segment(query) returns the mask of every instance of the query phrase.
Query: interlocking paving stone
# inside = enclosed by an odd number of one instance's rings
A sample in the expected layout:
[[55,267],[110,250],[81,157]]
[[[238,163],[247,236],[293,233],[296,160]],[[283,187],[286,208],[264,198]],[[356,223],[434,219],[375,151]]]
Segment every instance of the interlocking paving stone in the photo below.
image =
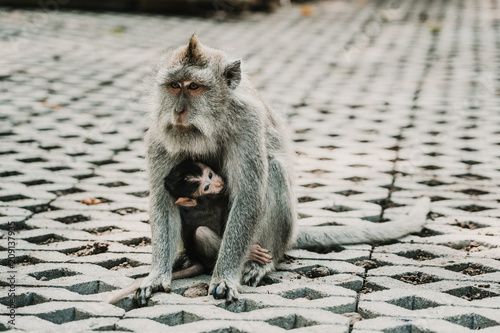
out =
[[[500,80],[500,20],[496,1],[382,1],[326,1],[310,3],[312,16],[303,16],[299,4],[282,8],[273,13],[249,13],[237,19],[225,19],[75,11],[53,10],[16,10],[0,7],[0,264],[8,266],[8,229],[13,223],[16,232],[16,326],[8,325],[9,282],[7,274],[0,275],[0,330],[27,331],[91,331],[272,332],[422,332],[500,331],[500,152]],[[433,199],[424,231],[384,244],[357,244],[325,250],[290,250],[286,261],[257,288],[243,286],[240,301],[230,305],[208,296],[189,298],[181,295],[193,284],[211,280],[207,275],[172,282],[172,293],[155,293],[146,308],[138,309],[130,295],[113,306],[100,302],[150,271],[151,255],[147,177],[145,173],[143,136],[148,120],[141,102],[142,81],[162,50],[184,44],[195,30],[204,44],[224,50],[239,59],[265,100],[285,115],[296,155],[294,160],[295,188],[301,226],[339,225],[364,226],[400,219],[421,195]],[[318,267],[331,275],[311,278],[310,271]],[[348,314],[359,313],[364,319],[349,325]],[[98,204],[85,204],[99,198]]]
[[[365,320],[355,323],[353,333],[397,332],[404,332],[412,330],[434,332],[452,332],[463,333],[477,331],[479,327],[483,332],[495,332],[499,329],[496,326],[490,327],[479,326],[483,324],[481,323],[474,324],[474,317],[472,316],[460,321],[461,324],[454,324],[449,321],[440,319],[425,319],[403,318],[377,317],[379,318]],[[464,323],[471,324],[472,328],[468,328]]]

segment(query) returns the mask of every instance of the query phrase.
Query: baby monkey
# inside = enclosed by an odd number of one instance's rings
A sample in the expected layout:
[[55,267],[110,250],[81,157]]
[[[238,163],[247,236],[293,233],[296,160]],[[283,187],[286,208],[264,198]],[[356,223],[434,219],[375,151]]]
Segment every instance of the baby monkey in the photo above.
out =
[[[181,235],[184,247],[184,253],[176,258],[175,267],[180,267],[186,260],[186,256],[193,265],[172,273],[172,280],[196,276],[205,272],[211,272],[216,262],[229,211],[229,198],[225,192],[224,180],[208,166],[198,161],[186,160],[176,166],[165,178],[164,183],[165,187],[175,200],[175,204],[179,206],[182,222]],[[256,244],[250,247],[248,259],[263,265],[270,263],[272,259],[269,251]],[[139,288],[143,278],[139,278],[131,285],[120,290],[106,302],[114,304]]]
[[[225,191],[224,180],[207,165],[197,161],[185,160],[176,166],[165,179],[165,187],[176,200],[175,204],[180,206],[180,211],[182,219],[182,238],[187,256],[194,262],[194,266],[201,264],[200,270],[207,269],[211,271],[215,265],[229,211],[229,198]],[[248,259],[263,265],[271,262],[270,251],[262,248],[256,244],[250,247]]]

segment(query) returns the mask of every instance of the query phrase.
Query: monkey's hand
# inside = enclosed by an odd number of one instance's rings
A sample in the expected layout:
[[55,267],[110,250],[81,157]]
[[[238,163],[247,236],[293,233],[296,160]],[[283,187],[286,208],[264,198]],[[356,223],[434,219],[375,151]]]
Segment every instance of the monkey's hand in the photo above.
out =
[[233,283],[228,280],[223,278],[213,277],[209,289],[209,294],[215,296],[213,297],[217,299],[221,299],[225,298],[227,302],[232,302],[238,300],[239,296],[237,289],[237,284]]
[[248,259],[252,261],[256,262],[262,265],[267,265],[265,264],[271,263],[272,257],[269,250],[265,249],[263,249],[260,245],[256,244],[251,246],[249,256],[248,254]]
[[170,287],[171,279],[166,277],[165,274],[159,273],[161,272],[156,272],[152,271],[142,282],[139,288],[135,294],[135,298],[140,306],[146,306],[148,300],[151,296],[152,292],[159,291],[157,290],[163,289],[166,293],[171,291]]

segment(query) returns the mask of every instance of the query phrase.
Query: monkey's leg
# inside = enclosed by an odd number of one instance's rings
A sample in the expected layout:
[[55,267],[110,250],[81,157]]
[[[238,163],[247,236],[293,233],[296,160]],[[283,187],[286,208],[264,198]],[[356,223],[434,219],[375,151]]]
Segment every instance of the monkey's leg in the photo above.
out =
[[177,253],[174,260],[172,267],[173,271],[178,271],[189,267],[193,265],[192,261],[190,259],[187,255],[185,250],[183,248],[183,250]]
[[151,297],[152,292],[161,288],[169,293],[172,274],[172,266],[174,259],[175,252],[179,242],[181,230],[181,220],[179,210],[175,204],[173,199],[164,186],[163,178],[171,169],[176,161],[172,161],[162,145],[158,144],[154,136],[149,133],[146,138],[148,148],[146,156],[149,177],[150,199],[150,216],[152,251],[152,257],[151,272],[142,282],[140,287],[137,292],[138,303],[142,306],[147,304],[147,300]]
[[255,127],[258,120],[251,117],[247,119],[238,118],[245,121],[252,128],[238,133],[226,148],[223,170],[225,170],[230,196],[230,208],[217,260],[215,264],[209,289],[209,293],[216,298],[225,298],[228,303],[238,299],[238,287],[240,283],[242,265],[248,255],[248,251],[257,233],[260,222],[261,224],[268,177],[268,165],[266,148],[261,139],[265,134],[260,127]]
[[257,241],[261,246],[271,251],[274,259],[268,264],[263,266],[255,262],[247,261],[244,266],[242,276],[242,283],[253,286],[257,286],[262,279],[270,272],[275,269],[275,265],[282,257],[284,253],[289,247],[292,241],[296,227],[295,198],[293,195],[290,176],[285,164],[277,159],[272,159],[269,163],[269,170],[268,187],[266,197],[266,209],[258,236]]
[[174,280],[192,277],[202,274],[204,270],[204,266],[200,263],[194,261],[193,266],[192,266],[179,271],[177,271],[172,273],[172,280]]
[[208,227],[204,226],[201,226],[196,229],[195,234],[195,242],[194,247],[196,251],[199,258],[206,267],[212,269],[215,263],[220,247],[221,242],[222,240],[220,236],[218,235]]

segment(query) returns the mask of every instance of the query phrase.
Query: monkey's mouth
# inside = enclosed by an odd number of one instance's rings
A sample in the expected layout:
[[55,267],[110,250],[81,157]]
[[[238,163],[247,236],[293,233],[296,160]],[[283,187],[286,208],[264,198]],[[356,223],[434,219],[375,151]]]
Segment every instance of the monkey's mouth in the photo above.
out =
[[168,130],[170,130],[174,129],[178,131],[183,133],[186,132],[193,131],[197,130],[195,126],[190,124],[191,125],[175,124],[168,124],[167,127]]

